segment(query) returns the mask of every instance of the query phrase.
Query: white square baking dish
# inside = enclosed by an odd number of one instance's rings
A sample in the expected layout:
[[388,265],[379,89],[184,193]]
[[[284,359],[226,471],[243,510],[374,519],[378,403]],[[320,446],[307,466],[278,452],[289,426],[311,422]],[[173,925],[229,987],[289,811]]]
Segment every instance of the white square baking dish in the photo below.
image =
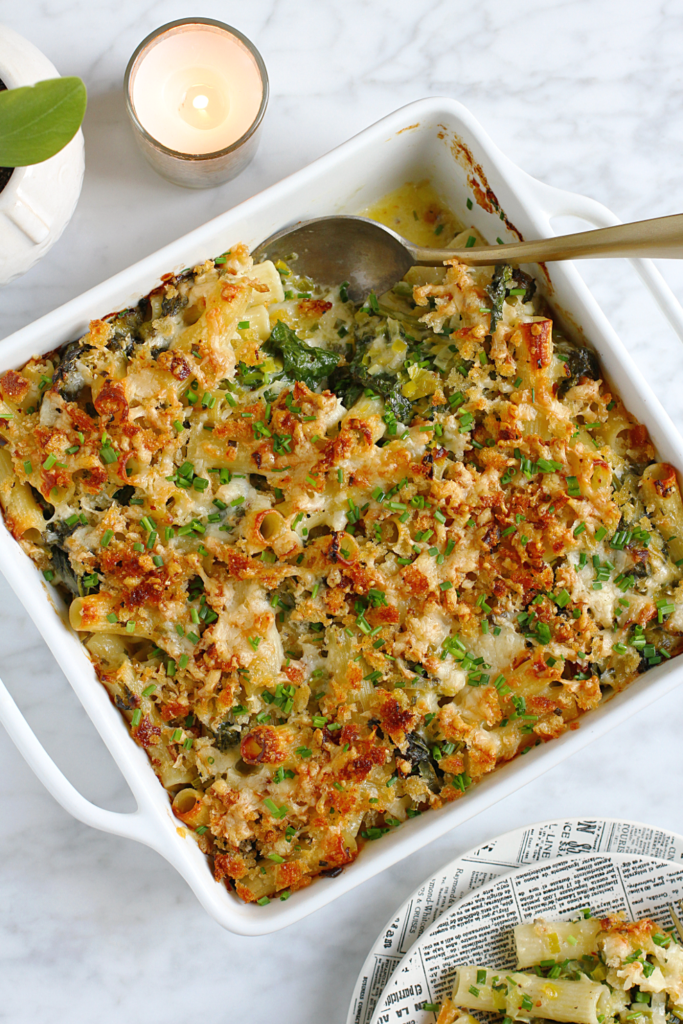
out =
[[[276,230],[298,220],[336,212],[354,213],[409,180],[429,178],[456,215],[477,227],[486,238],[511,240],[552,235],[550,218],[569,213],[602,226],[618,222],[608,210],[594,201],[545,186],[519,169],[499,151],[470,113],[455,100],[433,97],[402,108],[307,167],[145,259],[6,339],[0,347],[0,373],[85,333],[89,319],[132,304],[156,285],[161,274],[207,259],[239,240],[253,247]],[[135,814],[114,813],[95,806],[74,789],[46,753],[0,682],[0,719],[29,764],[58,801],[78,819],[97,828],[147,843],[178,869],[209,913],[223,926],[235,932],[254,935],[274,931],[304,917],[510,793],[672,688],[683,676],[683,659],[664,663],[634,682],[627,690],[581,720],[581,727],[498,770],[460,801],[410,821],[372,845],[335,880],[319,880],[286,902],[274,901],[269,906],[245,905],[214,880],[205,856],[173,816],[167,795],[98,680],[81,644],[68,627],[64,607],[2,524],[0,528],[0,568],[40,631],[124,775],[139,804]],[[592,344],[630,410],[646,425],[661,457],[683,471],[683,442],[571,264],[554,264],[544,285],[554,308]],[[671,293],[649,261],[633,261],[678,333],[683,337],[683,314]],[[476,200],[472,212],[466,209],[467,198]]]

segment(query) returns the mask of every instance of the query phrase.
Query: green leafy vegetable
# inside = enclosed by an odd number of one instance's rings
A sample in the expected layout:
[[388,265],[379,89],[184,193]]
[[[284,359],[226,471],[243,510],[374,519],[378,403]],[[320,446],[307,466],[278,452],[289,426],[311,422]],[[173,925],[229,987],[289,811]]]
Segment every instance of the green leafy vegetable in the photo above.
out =
[[328,375],[337,367],[339,356],[323,349],[311,346],[299,339],[295,332],[281,321],[277,321],[271,333],[268,344],[278,350],[282,354],[284,365],[284,374],[291,379],[301,381],[311,388]]
[[487,292],[492,302],[491,316],[490,321],[490,334],[494,333],[503,315],[503,303],[506,296],[506,290],[511,286],[513,273],[512,268],[506,264],[500,264],[496,266],[491,283],[487,288]]
[[536,289],[536,283],[529,275],[517,268],[513,269],[509,265],[499,264],[496,268],[490,285],[487,289],[487,293],[492,301],[493,307],[491,311],[490,334],[494,333],[503,313],[503,303],[506,297],[512,294],[522,296],[522,301],[526,303],[532,299]]
[[86,89],[81,79],[76,77],[66,77],[45,80],[30,86],[0,91],[0,165],[6,167],[26,166],[42,162],[52,157],[68,144],[80,128],[86,108]]
[[584,377],[594,380],[600,379],[601,375],[600,365],[595,355],[588,348],[573,345],[564,353],[565,372],[566,378],[560,381],[557,391],[558,398],[563,398],[571,387],[577,384]]
[[239,730],[227,721],[220,724],[217,731],[214,733],[216,745],[221,752],[226,752],[235,746],[240,743],[241,735]]
[[412,403],[401,393],[401,383],[397,376],[386,373],[371,375],[359,359],[355,359],[350,365],[342,368],[334,374],[330,381],[330,387],[342,400],[348,410],[366,390],[370,389],[383,398],[386,406],[400,422],[410,423],[412,419]]
[[536,282],[530,275],[518,268],[512,270],[512,282],[514,288],[510,289],[510,293],[519,294],[523,293],[522,301],[525,303],[531,301],[536,291]]

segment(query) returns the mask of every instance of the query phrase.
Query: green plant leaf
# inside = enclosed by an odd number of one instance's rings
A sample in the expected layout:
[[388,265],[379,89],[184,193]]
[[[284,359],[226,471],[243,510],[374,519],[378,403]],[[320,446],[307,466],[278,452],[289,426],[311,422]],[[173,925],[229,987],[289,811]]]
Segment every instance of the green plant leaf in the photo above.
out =
[[0,166],[7,167],[25,166],[42,162],[56,154],[74,137],[82,122],[86,106],[86,87],[79,77],[64,77],[41,81],[32,86],[10,89],[0,92]]

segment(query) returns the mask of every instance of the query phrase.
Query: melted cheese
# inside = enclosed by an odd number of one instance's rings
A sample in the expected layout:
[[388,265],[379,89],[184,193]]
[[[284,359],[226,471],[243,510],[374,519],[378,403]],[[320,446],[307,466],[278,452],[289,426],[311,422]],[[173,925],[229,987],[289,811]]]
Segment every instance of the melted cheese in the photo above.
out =
[[[639,472],[655,456],[648,437],[595,375],[589,356],[561,337],[554,347],[551,322],[534,298],[498,292],[498,323],[491,335],[492,267],[472,270],[454,262],[436,275],[414,268],[398,290],[359,309],[340,294],[297,279],[288,266],[254,265],[243,246],[161,285],[138,307],[93,323],[83,339],[0,377],[3,482],[0,495],[7,523],[47,578],[61,585],[102,680],[170,793],[187,788],[173,808],[214,859],[216,873],[250,901],[306,885],[314,875],[349,864],[360,848],[413,815],[461,798],[475,780],[531,746],[555,738],[610,692],[681,647],[681,572],[638,496]],[[457,238],[460,227],[422,184],[387,199],[381,217],[414,221],[413,238]],[[274,341],[287,327],[295,366],[285,377],[286,350]],[[328,379],[315,374],[321,353],[334,368]]]

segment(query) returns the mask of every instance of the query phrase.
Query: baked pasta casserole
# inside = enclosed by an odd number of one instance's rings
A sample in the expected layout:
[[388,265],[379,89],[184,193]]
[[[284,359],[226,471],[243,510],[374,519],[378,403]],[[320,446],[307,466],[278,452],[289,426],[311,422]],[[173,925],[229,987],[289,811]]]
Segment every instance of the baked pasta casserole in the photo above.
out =
[[510,972],[475,966],[459,967],[453,995],[441,1006],[437,1024],[475,1024],[475,1018],[463,1010],[492,1012],[506,1024],[518,1021],[549,1020],[579,1024],[678,1024],[683,1018],[683,950],[673,930],[665,931],[649,918],[628,922],[622,914],[594,919],[587,909],[584,919],[571,922],[547,922],[542,920],[517,926],[514,931],[517,954],[517,969]]
[[[354,306],[343,286],[327,290],[295,275],[295,262],[254,264],[243,244],[165,280],[135,307],[92,321],[87,334],[0,377],[0,496],[7,528],[69,604],[69,614],[103,683],[173,800],[173,809],[212,860],[215,873],[248,902],[284,898],[320,874],[336,875],[365,845],[427,810],[463,798],[482,775],[577,726],[579,717],[643,672],[680,652],[683,633],[683,512],[675,469],[657,461],[650,439],[605,381],[594,354],[559,331],[529,275],[506,265],[475,269],[453,260],[444,268],[413,268],[391,292]],[[414,220],[421,230],[470,246],[481,239],[416,190]]]

